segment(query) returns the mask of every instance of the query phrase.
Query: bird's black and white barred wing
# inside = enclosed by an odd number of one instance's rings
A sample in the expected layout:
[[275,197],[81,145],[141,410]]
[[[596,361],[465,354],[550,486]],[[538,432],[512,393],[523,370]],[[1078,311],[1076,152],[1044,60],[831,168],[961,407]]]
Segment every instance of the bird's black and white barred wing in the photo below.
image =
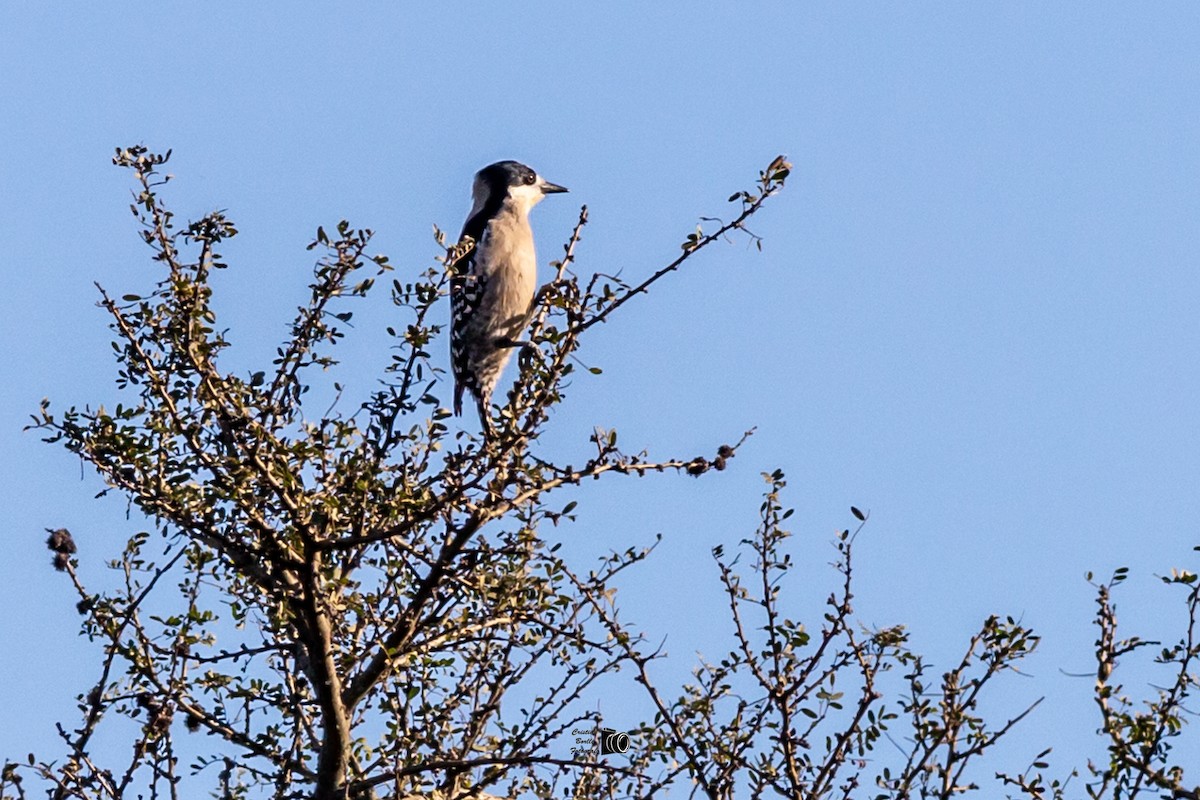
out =
[[473,219],[468,221],[460,238],[470,236],[476,244],[452,265],[452,274],[450,284],[451,310],[451,329],[450,344],[451,366],[455,381],[454,400],[454,415],[461,415],[463,391],[468,390],[477,400],[482,392],[477,380],[477,373],[472,364],[473,317],[482,302],[485,290],[486,276],[477,267],[476,257],[485,234],[482,225],[472,225],[477,220]]

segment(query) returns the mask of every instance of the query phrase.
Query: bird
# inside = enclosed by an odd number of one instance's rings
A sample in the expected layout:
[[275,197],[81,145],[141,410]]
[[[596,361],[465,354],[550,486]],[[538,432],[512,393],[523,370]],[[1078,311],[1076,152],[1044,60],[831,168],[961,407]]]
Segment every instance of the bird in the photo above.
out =
[[464,392],[469,392],[475,398],[484,435],[491,434],[490,405],[493,392],[514,348],[524,345],[519,336],[530,321],[537,282],[537,263],[533,232],[529,220],[530,210],[547,195],[569,191],[565,187],[549,182],[521,162],[506,160],[492,164],[476,172],[472,192],[473,204],[459,238],[460,243],[469,236],[475,245],[452,263],[450,285],[451,309],[450,353],[454,383],[454,413],[461,416]]

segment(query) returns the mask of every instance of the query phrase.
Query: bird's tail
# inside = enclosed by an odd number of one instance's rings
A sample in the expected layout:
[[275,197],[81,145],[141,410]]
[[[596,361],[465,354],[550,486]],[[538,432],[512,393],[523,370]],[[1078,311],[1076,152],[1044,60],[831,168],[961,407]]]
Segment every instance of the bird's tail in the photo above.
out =
[[462,412],[462,399],[465,386],[456,380],[454,394],[454,401],[453,408],[455,416],[461,416]]

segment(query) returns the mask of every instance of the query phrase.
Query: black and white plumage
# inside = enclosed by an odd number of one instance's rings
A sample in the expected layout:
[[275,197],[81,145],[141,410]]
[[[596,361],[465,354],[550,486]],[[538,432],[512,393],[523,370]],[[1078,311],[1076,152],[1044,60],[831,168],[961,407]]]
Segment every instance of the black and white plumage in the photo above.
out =
[[537,259],[528,213],[546,194],[568,191],[564,187],[545,181],[532,169],[516,161],[500,161],[477,172],[473,187],[473,205],[459,240],[469,235],[476,245],[453,265],[451,284],[451,364],[455,380],[454,413],[461,415],[463,392],[468,390],[477,402],[482,428],[489,432],[491,396],[529,318],[537,284]]

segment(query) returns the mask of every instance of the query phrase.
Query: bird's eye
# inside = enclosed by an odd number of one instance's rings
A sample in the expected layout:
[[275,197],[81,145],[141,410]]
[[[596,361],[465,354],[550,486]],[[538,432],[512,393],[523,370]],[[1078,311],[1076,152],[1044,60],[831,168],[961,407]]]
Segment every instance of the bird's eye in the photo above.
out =
[[524,179],[524,183],[531,185],[536,182],[536,175],[531,172],[525,174]]

